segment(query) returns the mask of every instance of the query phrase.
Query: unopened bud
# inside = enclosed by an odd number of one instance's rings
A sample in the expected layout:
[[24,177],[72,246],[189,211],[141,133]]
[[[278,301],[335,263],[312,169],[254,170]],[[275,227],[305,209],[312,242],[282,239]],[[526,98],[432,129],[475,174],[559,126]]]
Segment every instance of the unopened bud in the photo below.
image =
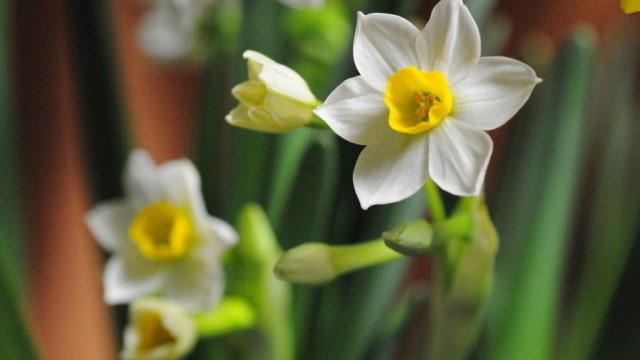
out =
[[382,238],[388,247],[404,255],[412,256],[421,255],[428,253],[433,249],[433,230],[431,226],[426,220],[420,219],[416,219],[397,226],[391,230],[382,234]]
[[274,270],[277,277],[283,280],[295,283],[307,284],[312,285],[325,283],[334,279],[338,274],[333,263],[331,250],[330,246],[320,243],[308,243],[296,247],[286,252],[277,263]]

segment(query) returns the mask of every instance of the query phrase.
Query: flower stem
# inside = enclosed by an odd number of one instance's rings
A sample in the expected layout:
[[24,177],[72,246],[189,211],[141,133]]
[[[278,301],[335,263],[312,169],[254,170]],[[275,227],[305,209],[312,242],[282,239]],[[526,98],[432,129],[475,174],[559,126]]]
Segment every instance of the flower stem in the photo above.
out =
[[446,212],[445,207],[440,194],[440,191],[436,184],[430,179],[428,179],[424,186],[426,199],[428,205],[432,216],[435,223],[441,223],[446,220]]
[[341,274],[359,269],[381,264],[404,257],[405,256],[387,247],[382,239],[376,239],[371,241],[350,245],[331,246],[331,250],[333,263],[337,274]]

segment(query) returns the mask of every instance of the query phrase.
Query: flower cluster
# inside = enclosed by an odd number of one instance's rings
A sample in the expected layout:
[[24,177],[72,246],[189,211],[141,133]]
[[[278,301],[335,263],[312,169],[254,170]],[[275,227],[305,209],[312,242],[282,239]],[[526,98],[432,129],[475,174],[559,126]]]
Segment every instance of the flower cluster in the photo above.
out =
[[[237,241],[236,231],[225,222],[207,214],[200,189],[200,175],[189,160],[175,160],[156,167],[148,152],[136,149],[129,158],[124,175],[125,198],[97,204],[86,216],[86,222],[99,244],[113,256],[108,260],[104,273],[104,297],[107,304],[131,304],[131,323],[125,333],[125,349],[122,356],[126,359],[176,359],[186,354],[196,342],[195,325],[185,311],[206,312],[215,308],[223,294],[225,280],[220,258],[226,249]],[[164,298],[142,298],[150,295],[163,295]]]
[[189,160],[176,160],[157,167],[146,151],[135,150],[129,158],[124,177],[126,198],[99,204],[86,215],[87,223],[99,244],[113,254],[107,263],[104,275],[105,301],[110,304],[124,304],[145,295],[161,292],[169,299],[192,311],[206,311],[215,306],[222,294],[224,286],[223,272],[219,259],[223,252],[237,241],[237,235],[230,225],[219,219],[207,214],[199,188],[200,180],[196,169]]

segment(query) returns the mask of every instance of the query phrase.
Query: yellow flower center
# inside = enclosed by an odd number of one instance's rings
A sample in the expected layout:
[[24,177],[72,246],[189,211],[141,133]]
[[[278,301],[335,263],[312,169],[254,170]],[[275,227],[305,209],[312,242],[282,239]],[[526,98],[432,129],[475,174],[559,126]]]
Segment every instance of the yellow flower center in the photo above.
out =
[[141,354],[145,354],[160,346],[168,344],[176,343],[177,339],[166,329],[159,314],[152,312],[145,312],[140,317],[137,329],[139,337],[139,342],[137,352]]
[[138,212],[135,217],[129,228],[129,237],[137,246],[140,252],[146,257],[152,260],[161,261],[173,261],[183,258],[192,247],[194,230],[189,214],[184,210],[180,208],[164,202],[156,202],[145,207]]
[[412,134],[417,134],[425,132],[439,125],[452,109],[452,96],[446,77],[441,72],[423,72],[413,66],[409,66],[393,74],[388,80],[384,95],[384,101],[389,110],[388,122],[390,127],[397,132]]

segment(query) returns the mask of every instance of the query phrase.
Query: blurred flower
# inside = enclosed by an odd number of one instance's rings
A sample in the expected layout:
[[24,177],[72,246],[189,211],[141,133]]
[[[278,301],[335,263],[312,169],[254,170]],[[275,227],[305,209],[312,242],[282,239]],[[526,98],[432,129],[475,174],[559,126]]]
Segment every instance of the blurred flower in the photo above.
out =
[[237,235],[230,225],[221,220],[207,214],[200,189],[199,174],[191,162],[185,159],[172,161],[157,167],[146,151],[136,150],[130,156],[124,176],[126,198],[99,204],[87,214],[86,221],[93,234],[102,247],[113,254],[107,263],[104,275],[105,301],[110,304],[120,304],[129,302],[141,296],[163,290],[165,296],[190,311],[207,311],[216,305],[222,295],[224,286],[224,276],[219,258],[226,248],[237,241]]
[[308,123],[313,116],[312,110],[318,105],[318,101],[312,93],[304,79],[292,69],[276,62],[264,55],[254,51],[249,50],[244,52],[243,57],[248,60],[248,72],[249,80],[235,86],[232,90],[233,96],[239,101],[239,105],[226,116],[225,120],[232,125],[259,131],[275,133],[288,131]]
[[184,357],[193,349],[197,339],[197,334],[195,322],[190,317],[180,306],[166,300],[157,298],[145,298],[133,302],[129,308],[131,323],[124,329],[124,348],[120,357],[125,360],[172,360]]
[[640,11],[640,0],[621,0],[620,5],[623,11],[628,14]]
[[323,6],[324,6],[325,2],[324,0],[279,0],[281,3],[287,6],[294,8],[319,8]]
[[443,0],[435,6],[431,19],[422,31],[403,18],[387,14],[359,14],[354,43],[354,60],[360,75],[346,80],[331,93],[324,104],[314,111],[339,135],[352,143],[366,145],[356,164],[353,177],[355,189],[362,207],[400,201],[417,192],[429,178],[446,191],[459,196],[476,195],[481,191],[493,144],[485,130],[495,129],[509,120],[526,101],[539,79],[530,67],[518,61],[503,57],[480,57],[480,38],[478,29],[469,11],[460,0]]
[[196,49],[196,34],[197,26],[205,10],[213,6],[216,0],[150,0],[151,7],[141,21],[137,34],[140,47],[145,54],[159,61],[169,62],[183,59],[193,55]]

